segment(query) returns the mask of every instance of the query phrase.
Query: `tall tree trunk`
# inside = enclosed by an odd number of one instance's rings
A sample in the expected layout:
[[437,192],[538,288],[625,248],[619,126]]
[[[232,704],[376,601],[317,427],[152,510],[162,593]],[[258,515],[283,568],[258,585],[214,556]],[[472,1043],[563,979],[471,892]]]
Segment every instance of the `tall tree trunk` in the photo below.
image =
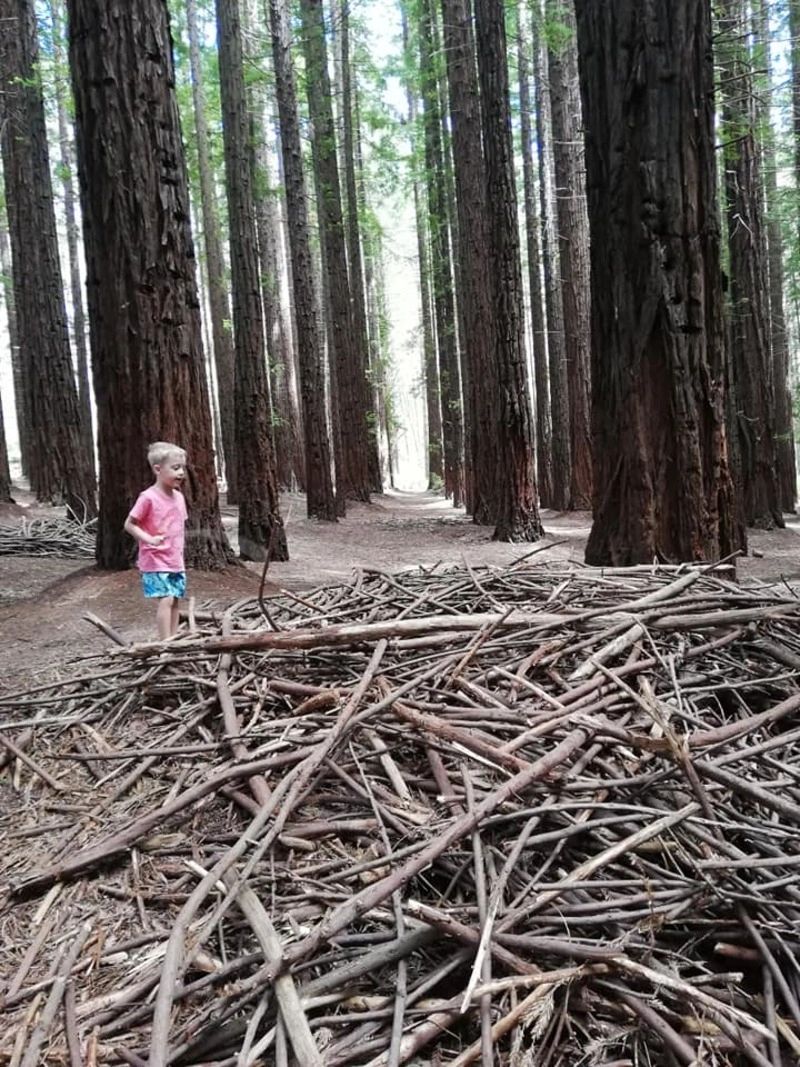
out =
[[11,491],[11,480],[2,403],[0,400],[0,502],[13,502]]
[[360,216],[364,206],[357,178],[356,148],[360,141],[354,134],[354,126],[358,125],[357,87],[350,47],[350,18],[348,0],[338,0],[339,33],[342,91],[341,103],[342,119],[342,152],[345,182],[347,246],[354,329],[358,341],[359,351],[366,362],[359,377],[365,392],[363,405],[367,418],[369,488],[373,492],[379,493],[383,490],[376,408],[377,389],[374,380],[380,374],[369,358],[369,335],[366,310],[366,294],[363,264]]
[[[22,475],[29,476],[29,437],[28,426],[29,420],[25,401],[26,393],[23,370],[20,355],[9,233],[6,224],[4,201],[0,213],[0,273],[2,277],[3,298],[5,306],[10,358],[11,362],[17,432],[20,449]],[[0,98],[0,124],[4,123],[2,103]]]
[[[268,126],[271,118],[263,76],[249,80],[248,89],[248,105],[250,116],[250,149],[263,323],[267,352],[272,415],[271,433],[275,448],[276,470],[279,484],[289,490],[294,483],[294,466],[300,457],[298,417],[288,385],[287,365],[291,360],[281,306],[281,282],[278,252],[280,225],[277,208],[278,191],[274,187],[270,154],[272,137],[268,135]],[[255,31],[258,21],[257,0],[246,0],[247,26],[244,41],[246,63],[249,69],[258,70],[262,61]]]
[[571,468],[570,508],[584,510],[591,508],[592,486],[592,467],[590,417],[590,304],[588,218],[586,210],[585,182],[574,14],[570,3],[563,4],[561,0],[547,0],[546,8],[549,18],[562,24],[567,35],[559,48],[549,48],[548,57],[558,231],[558,258],[560,265],[568,382]]
[[527,243],[529,291],[530,297],[532,349],[535,382],[537,483],[541,502],[544,507],[552,506],[553,493],[552,470],[552,432],[547,355],[547,339],[542,290],[539,212],[537,208],[533,151],[533,138],[531,118],[530,65],[531,42],[528,7],[520,1],[517,6],[518,21],[517,54],[519,77],[520,121],[522,148],[525,227]]
[[569,507],[571,482],[571,446],[569,393],[562,293],[558,263],[558,241],[555,208],[549,85],[545,72],[545,51],[540,39],[539,28],[542,17],[542,0],[535,0],[536,5],[533,23],[533,44],[536,109],[536,124],[539,167],[543,273],[546,308],[548,361],[552,439],[552,494],[548,505],[561,512]]
[[[413,179],[413,186],[419,275],[422,372],[422,383],[425,399],[426,469],[428,490],[441,487],[444,477],[441,409],[436,344],[433,321],[430,263],[427,235],[427,220],[422,183],[416,170]],[[415,91],[409,79],[406,83],[406,94],[409,126],[416,141],[418,137],[419,118]],[[403,9],[402,18],[404,51],[409,64],[414,62],[409,43],[409,31],[407,17]],[[421,154],[415,143],[414,152],[417,159]]]
[[434,56],[434,22],[432,0],[422,0],[419,23],[420,68],[423,102],[428,211],[431,242],[431,269],[438,355],[444,452],[444,479],[445,493],[453,498],[453,506],[461,506],[464,500],[463,447],[463,428],[452,274],[448,228],[444,154],[438,80]]
[[238,501],[235,438],[234,375],[234,350],[230,323],[231,319],[214,176],[209,147],[209,135],[196,0],[186,0],[193,111],[195,125],[203,235],[211,330],[221,427],[221,442],[227,485],[227,500],[231,503]]
[[424,195],[419,181],[414,182],[414,195],[420,287],[422,347],[422,377],[425,395],[427,481],[429,490],[441,488],[444,483],[444,454],[442,430],[441,395],[433,315],[433,304],[429,244],[427,240],[427,215],[424,205]]
[[176,99],[166,0],[132,0],[111,10],[105,0],[68,0],[70,60],[76,109],[77,156],[81,187],[89,320],[98,422],[100,501],[97,558],[103,568],[124,569],[131,561],[133,544],[121,528],[134,498],[151,477],[146,464],[146,445],[155,440],[173,440],[188,450],[188,517],[186,562],[209,570],[222,567],[233,558],[220,521],[209,402],[203,355],[187,182]]
[[61,276],[42,93],[37,68],[38,50],[33,0],[0,0],[0,91],[5,97],[5,119],[2,131],[2,147],[20,353],[27,395],[25,408],[29,418],[31,487],[40,501],[65,502],[69,514],[81,519],[96,515],[95,483],[89,456],[81,432],[80,410],[72,365],[65,303]]
[[789,345],[784,308],[783,241],[779,215],[775,134],[768,104],[772,94],[773,68],[770,43],[769,13],[766,0],[757,0],[754,13],[756,33],[757,52],[754,58],[755,68],[764,71],[756,92],[757,117],[765,194],[767,262],[769,277],[769,322],[774,388],[776,442],[780,504],[783,512],[794,512],[797,492],[797,476],[792,405],[789,375],[790,367]]
[[280,147],[279,122],[277,115],[277,102],[273,91],[269,103],[267,126],[270,132],[270,148],[277,171],[274,182],[273,194],[267,204],[269,231],[273,240],[266,252],[271,264],[269,276],[276,282],[275,296],[278,320],[274,325],[276,361],[272,372],[275,379],[274,397],[290,438],[291,470],[294,488],[306,492],[306,466],[305,443],[298,394],[298,367],[293,316],[293,289],[289,251]]
[[582,99],[587,132],[586,157],[591,242],[594,468],[594,521],[586,552],[587,563],[617,565],[719,558],[742,546],[745,531],[736,528],[726,449],[724,399],[724,335],[714,135],[710,13],[708,0],[664,0],[656,6],[629,0],[610,5],[580,0],[576,3]]
[[235,362],[234,383],[237,471],[239,510],[239,551],[246,560],[288,559],[288,549],[280,509],[274,454],[271,441],[271,414],[262,318],[249,138],[249,126],[245,93],[239,1],[217,0],[216,6],[230,239]]
[[323,263],[328,289],[332,352],[331,356],[335,360],[338,408],[335,412],[341,434],[343,467],[336,470],[337,492],[342,492],[346,499],[369,501],[370,477],[368,463],[366,353],[364,349],[366,334],[357,331],[353,322],[342,205],[322,0],[300,0],[307,74],[306,78],[315,179],[318,195]]
[[305,445],[307,510],[310,516],[336,522],[337,510],[332,481],[330,445],[326,421],[322,339],[318,322],[308,220],[294,74],[291,60],[289,19],[284,0],[268,0],[269,15],[280,126],[281,154],[286,199],[292,282],[294,297],[294,317],[298,356]]
[[764,254],[761,182],[756,144],[752,65],[743,38],[745,14],[743,0],[720,0],[720,48],[721,54],[725,174],[730,268],[730,299],[733,390],[741,460],[741,483],[737,488],[741,496],[746,524],[766,528],[783,525],[777,467],[773,371],[770,352],[767,313],[768,281]]
[[496,405],[491,369],[494,363],[493,343],[495,338],[491,284],[486,265],[489,249],[486,201],[486,177],[482,150],[478,82],[470,8],[466,0],[442,0],[443,40],[447,63],[458,230],[459,307],[463,310],[462,350],[467,372],[465,376],[465,397],[468,413],[465,423],[469,434],[469,481],[472,487],[467,501],[476,523],[491,524],[497,517],[493,510],[497,463],[496,437],[493,416]]
[[537,504],[532,423],[528,384],[522,280],[508,80],[506,37],[503,0],[476,0],[475,19],[486,165],[490,252],[488,268],[492,278],[496,343],[497,413],[496,430],[498,450],[495,539],[506,541],[534,541],[543,535]]
[[68,94],[62,78],[66,73],[65,36],[63,21],[63,8],[51,0],[49,6],[52,30],[52,40],[56,66],[55,83],[62,185],[70,279],[73,337],[76,358],[81,430],[85,449],[95,478],[94,443],[90,376],[79,252],[79,225],[76,212],[76,194],[74,180],[74,157],[68,112],[69,103]]

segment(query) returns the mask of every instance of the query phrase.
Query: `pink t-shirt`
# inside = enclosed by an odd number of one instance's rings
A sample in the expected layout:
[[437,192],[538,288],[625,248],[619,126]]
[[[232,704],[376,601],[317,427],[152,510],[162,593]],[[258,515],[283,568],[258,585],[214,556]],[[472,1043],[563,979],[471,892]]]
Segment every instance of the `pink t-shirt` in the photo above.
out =
[[184,558],[185,524],[187,517],[187,509],[184,495],[176,489],[170,495],[153,485],[139,495],[129,515],[149,535],[164,534],[164,542],[156,546],[150,546],[138,541],[138,569],[143,572],[181,572],[185,569]]

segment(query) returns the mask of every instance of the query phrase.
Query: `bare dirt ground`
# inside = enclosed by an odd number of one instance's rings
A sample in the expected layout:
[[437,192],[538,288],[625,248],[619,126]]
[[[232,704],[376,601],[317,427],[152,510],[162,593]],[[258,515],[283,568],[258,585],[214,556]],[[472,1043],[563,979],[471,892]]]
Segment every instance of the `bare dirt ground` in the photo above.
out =
[[[296,591],[339,582],[358,567],[390,571],[419,566],[431,567],[439,563],[506,564],[536,549],[541,559],[582,561],[591,517],[586,513],[543,512],[546,540],[534,546],[492,542],[492,528],[475,526],[463,513],[434,493],[394,492],[373,498],[372,504],[350,506],[347,517],[335,525],[306,519],[303,495],[285,494],[282,505],[292,559],[269,565],[267,591],[274,594],[284,588]],[[0,690],[13,690],[49,680],[71,660],[109,648],[109,639],[82,618],[87,610],[102,618],[131,642],[154,637],[153,609],[142,600],[137,572],[108,573],[75,559],[2,555],[0,559]],[[741,581],[800,581],[800,518],[792,516],[785,530],[750,531],[751,555],[737,563]],[[189,592],[198,605],[219,608],[259,592],[262,565],[246,564],[218,573],[189,572]],[[53,515],[53,510],[35,506],[24,491],[14,490],[20,506],[3,509],[0,522],[17,522],[20,516]],[[236,509],[223,507],[224,525],[233,544],[236,540]]]

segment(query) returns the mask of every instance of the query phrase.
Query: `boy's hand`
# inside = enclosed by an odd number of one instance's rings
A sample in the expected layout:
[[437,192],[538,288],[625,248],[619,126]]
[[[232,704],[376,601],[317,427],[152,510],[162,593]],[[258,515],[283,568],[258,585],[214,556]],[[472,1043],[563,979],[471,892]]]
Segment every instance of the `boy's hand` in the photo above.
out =
[[160,534],[150,535],[148,537],[147,542],[150,547],[156,547],[162,545],[166,540],[166,535],[158,533]]

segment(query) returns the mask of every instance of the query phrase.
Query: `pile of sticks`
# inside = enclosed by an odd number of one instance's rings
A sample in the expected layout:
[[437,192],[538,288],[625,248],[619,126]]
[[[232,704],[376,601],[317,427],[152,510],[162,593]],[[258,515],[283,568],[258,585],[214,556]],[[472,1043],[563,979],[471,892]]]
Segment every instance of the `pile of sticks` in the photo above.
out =
[[0,555],[45,556],[56,556],[64,558],[90,558],[94,556],[97,524],[95,519],[80,522],[61,517],[23,518],[16,524],[0,524]]
[[739,588],[725,567],[592,570],[528,557],[504,568],[452,568],[391,575],[360,571],[342,586],[235,605],[218,618],[196,612],[193,629],[167,645],[123,647],[78,666],[65,681],[0,699],[2,905],[0,1064],[266,1065],[521,1064],[554,1065],[797,1064],[800,1056],[800,602],[788,587]]

